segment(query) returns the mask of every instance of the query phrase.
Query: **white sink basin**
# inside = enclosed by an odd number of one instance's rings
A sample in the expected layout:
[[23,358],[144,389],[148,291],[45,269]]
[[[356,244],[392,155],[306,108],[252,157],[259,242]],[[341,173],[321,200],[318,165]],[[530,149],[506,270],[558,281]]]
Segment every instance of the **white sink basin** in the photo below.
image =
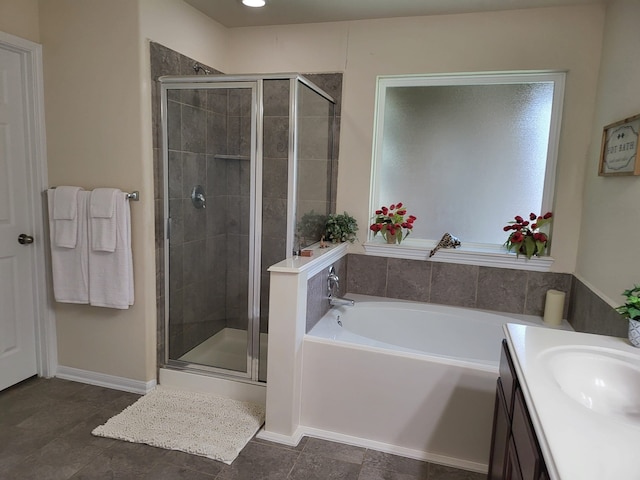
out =
[[591,410],[603,415],[622,417],[625,421],[640,424],[640,357],[608,348],[584,346],[568,346],[552,348],[541,353],[540,359],[557,385],[565,395]]

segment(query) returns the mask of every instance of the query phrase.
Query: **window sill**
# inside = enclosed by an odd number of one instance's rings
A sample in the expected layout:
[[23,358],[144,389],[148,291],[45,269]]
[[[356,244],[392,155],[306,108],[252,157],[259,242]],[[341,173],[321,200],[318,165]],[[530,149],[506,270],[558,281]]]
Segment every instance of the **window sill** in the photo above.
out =
[[505,252],[503,248],[477,244],[469,244],[453,249],[440,249],[429,259],[429,252],[435,247],[436,243],[422,240],[406,240],[400,245],[395,244],[391,245],[377,241],[369,240],[363,245],[367,255],[395,258],[421,260],[493,267],[545,272],[549,272],[555,259],[549,256],[527,258],[523,256],[518,257],[513,253]]

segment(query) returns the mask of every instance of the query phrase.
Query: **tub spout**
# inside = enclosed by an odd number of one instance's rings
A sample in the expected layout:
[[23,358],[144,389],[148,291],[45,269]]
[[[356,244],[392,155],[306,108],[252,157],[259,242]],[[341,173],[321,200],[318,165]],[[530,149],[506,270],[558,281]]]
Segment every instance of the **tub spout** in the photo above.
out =
[[353,306],[355,305],[355,301],[351,299],[345,298],[335,298],[331,296],[330,295],[329,300],[330,306]]

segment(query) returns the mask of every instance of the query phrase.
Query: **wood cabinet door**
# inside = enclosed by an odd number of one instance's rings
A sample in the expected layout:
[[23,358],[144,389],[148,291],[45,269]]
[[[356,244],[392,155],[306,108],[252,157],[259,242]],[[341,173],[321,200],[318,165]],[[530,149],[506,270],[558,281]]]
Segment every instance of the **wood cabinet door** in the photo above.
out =
[[488,480],[506,480],[506,461],[508,444],[510,437],[510,423],[506,408],[506,405],[501,380],[498,378],[497,383],[492,436],[491,451],[489,463],[489,467]]
[[512,440],[508,442],[508,446],[506,458],[505,471],[505,480],[523,480],[521,473],[517,455],[514,442]]
[[513,416],[511,431],[513,441],[517,451],[517,455],[523,480],[539,480],[544,469],[544,463],[538,445],[533,426],[530,419],[525,401],[521,390],[517,388],[515,396]]

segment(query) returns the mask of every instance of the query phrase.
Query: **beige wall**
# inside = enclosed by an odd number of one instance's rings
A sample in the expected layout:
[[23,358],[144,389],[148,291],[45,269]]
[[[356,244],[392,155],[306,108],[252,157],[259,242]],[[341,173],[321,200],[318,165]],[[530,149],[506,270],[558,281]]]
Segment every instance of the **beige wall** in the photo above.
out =
[[623,303],[622,291],[640,283],[640,275],[637,248],[640,243],[640,225],[638,221],[640,204],[640,177],[601,177],[597,175],[603,126],[640,113],[640,96],[637,89],[640,84],[640,63],[636,52],[640,49],[640,37],[637,32],[640,21],[640,3],[636,1],[618,1],[608,4],[596,110],[590,142],[584,194],[583,224],[580,233],[580,244],[576,272],[577,276],[598,293],[614,307]]
[[344,71],[338,198],[337,211],[346,210],[355,216],[360,226],[360,240],[365,240],[370,214],[368,205],[375,88],[376,75],[385,74],[458,72],[531,69],[568,70],[558,167],[552,254],[555,258],[554,272],[574,272],[578,240],[574,232],[579,231],[584,166],[597,82],[604,16],[604,6],[554,8],[443,16],[387,19],[310,25],[230,29],[230,72],[300,71],[305,72]]
[[151,138],[151,102],[148,39],[153,40],[219,68],[224,67],[225,28],[178,0],[111,0],[107,2],[96,0],[40,0],[41,35],[44,61],[46,122],[48,142],[49,181],[51,185],[74,184],[90,189],[100,186],[114,186],[127,191],[141,190],[141,202],[131,204],[136,302],[131,309],[124,311],[75,305],[56,304],[59,365],[142,381],[155,379],[156,320],[153,156]]
[[[632,205],[638,199],[631,193],[602,191],[603,180],[593,176],[600,126],[639,111],[627,98],[617,99],[619,75],[603,75],[600,104],[595,128],[592,124],[605,10],[599,6],[513,11],[507,12],[227,30],[179,0],[40,0],[40,41],[44,47],[45,93],[50,185],[77,184],[90,188],[108,184],[127,190],[140,189],[143,201],[132,205],[136,305],[127,311],[57,304],[60,365],[145,381],[155,378],[155,282],[153,188],[148,40],[153,40],[229,73],[292,71],[315,72],[343,71],[344,79],[338,210],[347,210],[357,217],[364,240],[370,212],[368,207],[375,79],[380,74],[532,69],[559,69],[568,71],[556,198],[553,254],[556,258],[555,271],[574,272],[582,207],[582,189],[589,139],[593,142],[589,157],[584,218],[606,217],[612,213],[597,200],[615,194],[614,206]],[[582,241],[578,270],[587,280],[606,292],[613,252],[593,260],[603,241]],[[615,6],[608,21],[605,61],[620,69],[624,62],[616,56],[617,34],[631,35],[640,15],[637,8]],[[629,227],[617,216],[592,227],[606,233]],[[613,188],[634,184],[631,179],[617,179]],[[620,21],[626,26],[621,32],[608,25]],[[0,0],[0,14],[7,5],[21,3]],[[21,15],[33,8],[33,2],[25,2]],[[630,93],[633,80],[623,83],[624,91]],[[623,284],[627,285],[634,274],[629,271]],[[5,26],[0,15],[0,28],[15,34]],[[637,244],[639,230],[630,231]],[[37,26],[32,13],[28,25]]]
[[38,43],[40,42],[39,23],[38,0],[0,0],[0,31],[4,32]]
[[135,286],[135,305],[127,311],[76,305],[55,304],[60,365],[142,381],[155,379],[155,333],[148,328],[149,322],[155,322],[155,283],[152,172],[142,155],[142,138],[140,54],[138,48],[138,4],[129,0],[42,0],[40,4],[41,38],[43,46],[47,148],[50,185],[80,185],[87,189],[103,186],[118,187],[125,191],[141,190],[141,202],[131,203]]
[[[151,40],[213,67],[221,71],[226,71],[226,54],[228,42],[228,36],[227,29],[181,0],[138,0],[140,5],[140,35],[143,40]],[[144,66],[148,69],[148,48],[147,57],[142,59]]]

